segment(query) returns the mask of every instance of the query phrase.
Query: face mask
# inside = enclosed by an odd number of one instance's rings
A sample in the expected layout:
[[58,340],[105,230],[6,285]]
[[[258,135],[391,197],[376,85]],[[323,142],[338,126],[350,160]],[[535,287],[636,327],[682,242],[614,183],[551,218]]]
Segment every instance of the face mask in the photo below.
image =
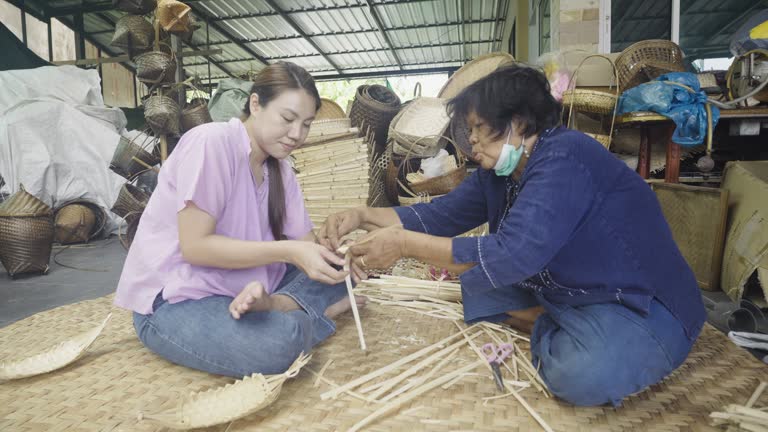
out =
[[523,155],[525,147],[523,141],[517,149],[512,145],[510,143],[512,128],[510,127],[506,142],[503,146],[501,153],[494,167],[495,175],[504,177],[509,175],[514,171]]

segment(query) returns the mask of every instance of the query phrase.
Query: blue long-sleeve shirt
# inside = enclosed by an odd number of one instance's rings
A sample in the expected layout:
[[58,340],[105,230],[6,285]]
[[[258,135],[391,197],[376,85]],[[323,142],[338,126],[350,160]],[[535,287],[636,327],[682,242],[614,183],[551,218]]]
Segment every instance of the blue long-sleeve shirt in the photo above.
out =
[[510,177],[500,177],[490,170],[479,169],[452,192],[431,202],[394,208],[406,229],[444,237],[454,237],[488,221],[491,234],[485,236],[453,238],[453,258],[455,263],[478,263],[460,277],[464,299],[465,321],[481,319],[491,309],[495,290],[512,286],[535,291],[551,302],[575,306],[611,302],[621,304],[646,315],[651,301],[655,297],[679,319],[689,337],[695,337],[706,316],[696,279],[677,247],[654,194],[643,180],[598,143],[580,132],[557,128],[542,135],[518,183]]

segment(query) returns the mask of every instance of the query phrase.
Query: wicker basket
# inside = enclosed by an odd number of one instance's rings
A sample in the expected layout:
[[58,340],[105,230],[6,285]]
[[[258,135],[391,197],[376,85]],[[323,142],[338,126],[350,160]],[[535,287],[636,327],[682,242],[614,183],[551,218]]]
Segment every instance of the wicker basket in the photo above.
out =
[[123,218],[129,223],[138,214],[142,213],[148,203],[150,196],[143,191],[141,189],[130,183],[125,183],[119,192],[118,197],[111,210],[114,213]]
[[673,42],[666,40],[646,40],[630,45],[617,58],[615,63],[621,88],[625,90],[654,79],[661,75],[671,72],[684,72],[683,53],[679,46]]
[[0,260],[8,273],[13,278],[20,274],[29,273],[47,273],[54,236],[53,213],[49,206],[24,190],[20,185],[20,190],[0,205]]
[[413,100],[394,117],[389,128],[389,138],[394,140],[393,152],[402,155],[409,154],[420,157],[431,157],[436,155],[444,143],[441,139],[447,130],[450,120],[447,114],[444,100],[437,98],[422,97]]
[[488,75],[502,65],[515,61],[514,57],[509,53],[495,52],[479,56],[458,69],[444,85],[438,94],[439,98],[449,99],[459,94],[462,90],[478,80]]
[[467,157],[471,157],[472,153],[470,138],[470,129],[466,121],[466,119],[460,116],[452,116],[449,126],[451,140],[456,148]]
[[115,30],[110,45],[134,53],[147,51],[152,49],[155,33],[152,24],[143,17],[136,15],[125,15],[119,19],[115,25]]
[[408,182],[408,187],[414,194],[443,195],[450,192],[463,182],[467,175],[467,169],[463,158],[459,157],[459,163],[455,168],[441,175],[417,182]]
[[158,135],[169,134],[174,134],[178,135],[180,132],[180,112],[178,104],[172,99],[166,96],[153,95],[146,99],[144,106],[145,110],[145,118],[154,133]]
[[189,104],[181,113],[181,117],[180,119],[182,132],[185,132],[197,126],[208,123],[213,122],[207,106],[205,103]]
[[428,203],[435,199],[443,195],[433,195],[423,194],[421,195],[400,195],[398,198],[401,206],[408,206],[419,203]]
[[380,85],[361,85],[357,90],[350,112],[350,117],[353,126],[360,128],[364,134],[369,127],[374,132],[375,152],[380,154],[386,145],[388,129],[391,121],[400,109],[401,105],[399,97],[389,89]]
[[191,8],[187,5],[181,2],[174,0],[159,0],[156,11],[156,17],[164,30],[171,33],[184,33],[190,30],[190,14]]
[[320,108],[316,113],[315,120],[322,120],[344,118],[346,117],[346,114],[342,108],[334,101],[326,98],[321,99],[322,102]]
[[141,15],[147,14],[154,10],[157,6],[157,0],[112,0],[112,5],[114,9],[132,14]]
[[124,233],[122,227],[119,228],[118,233],[118,237],[121,244],[127,252],[131,246],[138,228],[142,214],[142,212],[135,212],[127,215],[126,219],[127,223]]
[[54,221],[54,241],[63,245],[67,244],[87,242],[91,238],[91,234],[96,228],[96,216],[92,209],[87,206],[80,204],[69,204],[58,209],[55,214]]
[[[563,111],[567,105],[569,108],[567,125],[570,128],[574,120],[573,110],[591,113],[606,115],[611,115],[611,125],[608,135],[591,133],[586,133],[595,139],[603,145],[606,149],[610,148],[616,115],[617,106],[617,102],[620,92],[620,86],[617,84],[614,95],[607,93],[583,89],[575,89],[564,92],[563,99]],[[619,82],[618,72],[616,67],[609,58],[601,55],[591,55],[584,58],[579,64],[573,74],[570,81],[569,86],[577,81],[578,73],[583,64],[589,59],[594,58],[601,58],[609,62],[613,69],[614,73],[614,79]]]
[[119,143],[114,152],[110,164],[110,169],[116,173],[129,180],[145,170],[160,163],[160,157],[146,150],[151,146],[153,148],[158,139],[145,135],[144,142],[139,144],[133,139],[129,139],[121,136]]
[[174,81],[177,64],[173,55],[162,51],[151,51],[140,55],[135,58],[136,68],[136,76],[139,81],[149,84],[169,83]]

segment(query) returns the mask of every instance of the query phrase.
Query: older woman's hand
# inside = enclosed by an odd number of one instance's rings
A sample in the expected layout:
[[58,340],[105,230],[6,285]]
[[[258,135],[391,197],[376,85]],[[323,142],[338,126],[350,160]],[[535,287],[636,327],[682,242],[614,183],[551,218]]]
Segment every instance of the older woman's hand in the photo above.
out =
[[341,245],[341,238],[345,235],[359,228],[362,223],[362,217],[357,209],[351,209],[329,215],[323,225],[317,233],[317,238],[319,243],[332,251],[337,250]]
[[404,256],[406,231],[400,226],[394,226],[386,228],[378,229],[357,240],[350,249],[353,262],[362,269],[386,269],[392,266],[396,261]]

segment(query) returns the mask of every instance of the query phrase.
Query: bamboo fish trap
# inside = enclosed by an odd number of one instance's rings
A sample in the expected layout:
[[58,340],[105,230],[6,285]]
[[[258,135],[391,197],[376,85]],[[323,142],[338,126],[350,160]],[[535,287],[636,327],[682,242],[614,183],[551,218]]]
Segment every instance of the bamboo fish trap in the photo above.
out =
[[81,334],[50,348],[43,352],[34,356],[21,360],[4,362],[0,363],[0,380],[13,380],[42,374],[57,370],[74,362],[83,356],[87,350],[99,336],[110,319],[112,314],[109,314],[105,320],[97,327]]
[[178,408],[154,414],[139,414],[139,418],[153,421],[172,429],[182,430],[212,426],[233,421],[256,412],[267,407],[277,399],[286,380],[295,377],[299,372],[311,359],[311,355],[301,354],[294,362],[287,371],[281,374],[266,376],[256,373],[231,384],[199,393],[193,393],[182,400]]

